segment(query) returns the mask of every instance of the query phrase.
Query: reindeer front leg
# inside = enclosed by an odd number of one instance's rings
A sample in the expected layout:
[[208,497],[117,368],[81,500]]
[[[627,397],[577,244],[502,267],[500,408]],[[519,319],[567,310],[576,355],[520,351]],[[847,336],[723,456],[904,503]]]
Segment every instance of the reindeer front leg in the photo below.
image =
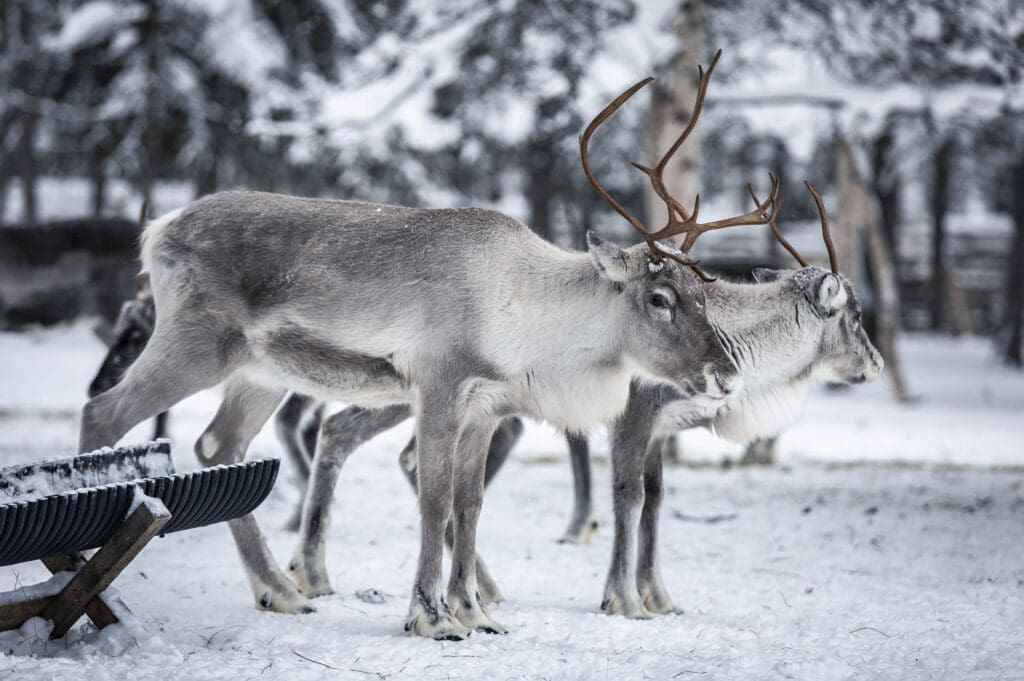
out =
[[633,441],[614,445],[612,454],[613,462],[613,490],[614,532],[612,560],[606,583],[601,609],[608,614],[617,614],[636,619],[647,619],[651,617],[641,601],[637,587],[637,531],[644,499],[642,457],[637,457],[632,450],[645,444],[638,441],[633,432],[630,437],[624,436],[620,439]]
[[638,391],[635,384],[631,387],[629,400],[623,414],[615,425],[612,436],[614,534],[612,560],[607,579],[601,608],[608,614],[620,614],[630,618],[645,619],[652,615],[644,606],[637,587],[637,533],[645,498],[644,480],[646,456],[656,417],[663,402],[659,396],[646,391]]
[[457,389],[422,388],[417,413],[417,431],[419,502],[421,517],[421,543],[416,577],[413,585],[406,630],[420,636],[446,640],[462,640],[471,632],[453,614],[442,590],[442,565],[445,528],[451,515],[453,498],[454,457],[459,435],[460,425]]
[[[522,420],[513,416],[502,420],[495,431],[488,450],[484,483],[485,489],[504,463],[513,447],[523,432]],[[476,555],[476,573],[478,590],[485,605],[505,600],[481,557]],[[414,492],[418,491],[417,472],[416,440],[414,436],[399,455],[399,465]],[[445,535],[446,546],[454,548],[454,522],[449,522]]]
[[647,452],[644,474],[644,502],[640,520],[637,574],[637,587],[645,608],[652,613],[683,613],[673,603],[662,582],[657,556],[657,532],[661,502],[663,497],[663,454],[665,438],[655,437],[651,442]]
[[488,446],[497,424],[497,420],[487,419],[482,421],[470,421],[464,428],[456,456],[453,516],[453,532],[454,536],[452,566],[448,590],[448,601],[459,621],[469,629],[492,633],[507,633],[506,629],[491,619],[478,586],[477,569],[478,560],[475,549],[476,530],[484,494]]

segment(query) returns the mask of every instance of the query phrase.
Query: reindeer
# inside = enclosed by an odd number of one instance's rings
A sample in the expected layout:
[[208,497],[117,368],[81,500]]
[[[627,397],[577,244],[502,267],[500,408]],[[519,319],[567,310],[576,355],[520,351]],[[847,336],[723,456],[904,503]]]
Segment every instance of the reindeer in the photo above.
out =
[[[690,268],[702,281],[711,281],[695,261],[672,246],[669,239],[678,234],[698,233],[742,225],[764,225],[771,218],[778,191],[778,182],[774,177],[768,198],[746,214],[704,223],[698,222],[699,198],[687,220],[672,220],[662,230],[648,230],[641,221],[624,209],[598,182],[591,171],[588,158],[589,141],[599,126],[625,101],[654,78],[647,78],[622,93],[593,119],[580,137],[581,160],[584,172],[594,189],[622,215],[642,236],[646,244],[623,251],[615,247],[603,255],[600,250],[610,246],[589,236],[590,249],[602,274],[612,275],[612,293],[625,293],[627,285],[637,277],[658,277],[662,271],[675,271],[680,263]],[[329,520],[330,503],[341,466],[352,450],[351,443],[388,428],[410,417],[409,404],[396,404],[384,409],[367,412],[349,410],[328,418],[322,425],[301,524],[299,545],[288,566],[293,580],[305,594],[314,596],[332,592],[325,561],[325,535]],[[561,369],[551,374],[528,372],[525,379],[530,396],[512,408],[489,410],[492,416],[528,415],[545,420],[567,432],[585,432],[578,420],[554,417],[555,412],[590,410],[595,403],[612,399],[617,408],[628,395],[629,385],[637,374],[649,380],[653,372],[636,365],[631,376],[628,370],[616,374],[624,383],[563,383]],[[465,569],[470,575],[478,606],[501,597],[475,552],[462,552],[459,539],[459,499],[452,529],[441,526],[453,539],[453,571]],[[651,316],[670,323],[677,317],[676,308],[690,293],[671,286],[647,288],[641,302]],[[710,376],[676,379],[668,381],[698,398],[720,403],[736,388]],[[416,450],[418,461],[417,480],[422,509],[424,494],[424,442],[418,430]],[[557,404],[543,399],[545,384],[560,384],[559,398],[569,404]],[[694,348],[686,343],[675,346],[676,362],[692,355]],[[670,158],[693,129],[694,118],[665,156]],[[482,457],[477,463],[477,491],[481,496],[486,465]],[[492,419],[487,439],[481,439],[477,447],[484,452],[498,420]],[[519,317],[520,323],[536,326],[534,312]],[[548,328],[545,333],[576,335],[577,330]],[[511,340],[494,335],[491,341],[507,346]],[[542,316],[545,325],[568,317]],[[487,629],[487,617],[476,614],[472,617]],[[625,390],[625,394],[590,392],[594,390]],[[552,286],[564,286],[563,280],[547,279]],[[464,603],[466,609],[476,608],[471,598]],[[615,416],[615,410],[606,408],[602,413]],[[545,294],[538,288],[533,294],[541,298]],[[717,391],[708,387],[715,385],[724,389]],[[635,335],[640,330],[622,332]],[[449,593],[460,593],[450,586]]]
[[[82,410],[81,451],[117,442],[131,426],[203,389],[225,383],[223,403],[195,447],[206,466],[238,461],[288,390],[369,407],[413,406],[416,417],[421,546],[406,628],[416,635],[460,639],[475,630],[501,632],[476,592],[475,529],[482,501],[486,449],[499,419],[516,413],[543,419],[567,431],[583,432],[622,413],[635,375],[666,382],[710,401],[721,401],[738,388],[738,370],[706,318],[702,270],[684,254],[659,240],[684,232],[766,223],[774,212],[777,182],[767,199],[747,214],[699,224],[696,207],[690,219],[654,233],[635,223],[647,242],[624,250],[589,232],[587,252],[565,251],[542,240],[521,223],[498,212],[479,209],[420,209],[249,192],[215,193],[149,223],[143,238],[143,264],[152,284],[158,320],[149,343],[118,385],[90,400]],[[251,515],[230,523],[259,607],[285,612],[309,612],[312,604],[277,567]],[[441,587],[443,537],[449,517],[454,517],[454,550],[447,598]],[[594,122],[580,139],[584,172],[592,179],[586,153]],[[330,418],[322,429],[317,458],[331,441]]]
[[[803,268],[797,271],[756,269],[754,285],[715,281],[707,287],[708,318],[741,371],[744,386],[723,404],[710,402],[676,386],[635,380],[631,385],[629,402],[612,433],[615,523],[613,556],[602,603],[605,612],[639,618],[677,610],[662,584],[656,549],[658,512],[662,495],[662,452],[665,439],[678,430],[702,426],[732,440],[749,441],[775,436],[800,414],[812,379],[857,383],[878,377],[884,365],[861,325],[861,307],[847,279],[839,274],[823,200],[808,181],[807,186],[817,205],[832,272],[808,264],[783,236],[775,221],[781,201],[773,201],[773,212],[766,219],[774,235]],[[407,408],[385,413],[348,410],[336,416],[331,438],[339,450],[332,455],[333,475],[348,454],[365,440],[409,417]],[[666,193],[660,176],[672,152],[680,146],[698,118],[718,54],[706,73],[701,70],[697,103],[686,131],[656,166],[643,170],[677,221],[691,220],[690,214]],[[585,446],[570,447],[576,490],[576,510],[568,532],[576,531],[589,515],[589,463]],[[492,441],[488,480],[502,463],[518,435],[508,432]],[[324,519],[331,496],[322,492],[307,501],[306,516],[314,524]],[[477,558],[480,592],[484,601],[501,600],[500,592]],[[416,485],[415,437],[399,457],[411,484]],[[686,231],[678,243],[680,251],[688,254],[702,231]],[[634,85],[595,120],[598,125],[639,88]],[[300,567],[308,546],[301,542],[291,567]],[[325,465],[327,446],[318,454]],[[750,189],[756,206],[763,205]],[[623,215],[632,223],[639,222],[632,216]],[[609,201],[622,214],[625,209]]]

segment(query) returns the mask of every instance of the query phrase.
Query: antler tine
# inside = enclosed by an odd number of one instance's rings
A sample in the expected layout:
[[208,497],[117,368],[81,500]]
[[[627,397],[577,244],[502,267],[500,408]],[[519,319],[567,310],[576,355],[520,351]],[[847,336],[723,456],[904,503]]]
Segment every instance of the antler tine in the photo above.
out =
[[778,215],[778,194],[780,186],[779,179],[770,173],[771,189],[768,198],[763,202],[758,202],[755,209],[741,215],[705,223],[697,223],[697,215],[699,211],[699,195],[695,201],[694,211],[689,219],[683,221],[671,220],[665,228],[651,235],[656,240],[682,234],[686,235],[680,248],[681,253],[688,254],[692,248],[696,240],[705,232],[736,226],[767,224]]
[[[776,213],[768,223],[775,237],[779,242],[794,258],[802,267],[806,267],[808,263],[799,253],[792,244],[785,239],[777,225],[777,214],[781,211],[782,199],[779,199],[776,205]],[[750,184],[748,184],[747,188],[755,204],[760,205],[760,201]]]
[[690,219],[691,215],[681,204],[668,193],[663,180],[663,172],[669,161],[688,138],[694,128],[700,116],[712,74],[723,52],[720,48],[716,53],[706,71],[698,64],[698,90],[693,110],[687,126],[661,158],[654,168],[649,168],[637,163],[631,163],[635,167],[645,173],[650,179],[655,194],[665,202],[671,220],[674,211],[684,221]]
[[629,99],[639,90],[655,79],[648,77],[633,85],[617,97],[603,109],[595,117],[586,128],[579,138],[581,159],[585,174],[588,180],[597,192],[609,205],[632,225],[643,236],[651,251],[652,258],[656,258],[655,249],[651,235],[640,220],[633,215],[603,188],[593,175],[589,164],[588,149],[590,139],[599,126],[610,117]]
[[838,260],[834,244],[831,237],[828,217],[824,203],[821,195],[817,192],[809,181],[805,179],[805,185],[813,197],[817,206],[822,226],[822,232],[829,258],[832,273],[839,274]]
[[[715,281],[699,267],[699,262],[686,257],[696,238],[703,232],[740,224],[762,224],[775,213],[774,205],[777,200],[778,186],[776,178],[772,177],[773,186],[769,199],[750,214],[704,224],[696,223],[700,205],[699,195],[695,199],[692,214],[665,189],[662,173],[668,162],[692,132],[700,115],[712,73],[723,51],[719,49],[706,72],[701,66],[698,71],[699,81],[697,98],[689,123],[655,167],[649,168],[636,163],[632,164],[648,176],[655,192],[666,204],[668,211],[668,224],[659,231],[650,231],[601,186],[591,171],[588,153],[590,140],[596,129],[640,89],[655,79],[649,77],[637,82],[609,103],[589,124],[580,137],[581,160],[588,180],[601,197],[642,235],[648,246],[651,262],[658,263],[664,257],[690,267],[706,282]],[[683,233],[687,234],[681,251],[663,248],[656,242],[660,239]]]

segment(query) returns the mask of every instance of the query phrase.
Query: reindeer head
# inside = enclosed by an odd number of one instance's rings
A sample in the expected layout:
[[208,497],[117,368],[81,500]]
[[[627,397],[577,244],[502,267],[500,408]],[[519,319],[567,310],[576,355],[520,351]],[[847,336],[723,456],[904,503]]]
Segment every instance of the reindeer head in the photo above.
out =
[[591,232],[587,234],[589,251],[595,266],[602,276],[610,280],[624,302],[626,310],[626,352],[647,374],[671,381],[692,394],[705,396],[714,400],[723,400],[740,387],[738,368],[721,343],[706,315],[705,286],[691,268],[668,260],[653,265],[650,252],[644,244],[622,249]]
[[[846,383],[859,383],[877,378],[885,366],[881,355],[871,342],[862,324],[862,308],[849,281],[839,273],[836,252],[831,238],[828,218],[823,199],[808,180],[804,183],[814,199],[820,215],[823,237],[828,252],[831,270],[808,266],[807,262],[782,235],[773,214],[769,224],[776,238],[803,267],[799,270],[778,270],[756,269],[753,274],[756,281],[763,283],[785,280],[786,285],[803,295],[798,305],[806,308],[805,323],[815,324],[819,329],[819,345],[812,371],[814,376],[827,382]],[[751,190],[752,199],[758,204],[757,196]]]
[[835,383],[860,383],[877,378],[885,366],[883,359],[868,337],[862,323],[862,308],[850,283],[845,276],[819,267],[811,266],[796,270],[777,270],[759,269],[754,271],[754,279],[760,283],[778,282],[790,289],[803,312],[800,316],[802,326],[812,325],[819,340],[811,374],[820,380]]
[[[587,179],[602,198],[641,234],[646,244],[623,250],[590,234],[588,240],[592,257],[599,270],[618,285],[629,298],[637,331],[635,338],[657,338],[658,342],[633,349],[632,354],[645,369],[661,377],[667,377],[693,395],[702,394],[722,400],[740,386],[740,380],[735,362],[725,350],[706,316],[704,282],[713,281],[688,254],[697,238],[706,231],[741,225],[763,225],[774,219],[779,182],[773,177],[769,198],[746,214],[705,223],[698,222],[700,199],[698,194],[691,212],[670,195],[662,179],[665,167],[693,130],[699,117],[711,75],[721,55],[719,49],[706,72],[700,67],[697,98],[689,123],[656,165],[648,167],[635,163],[631,164],[650,178],[655,194],[664,201],[668,211],[668,223],[660,229],[649,229],[610,195],[595,178],[589,165],[588,144],[596,129],[630,98],[654,78],[647,78],[633,85],[608,104],[590,123],[580,137],[581,159]],[[672,241],[673,236],[679,239],[678,248]]]

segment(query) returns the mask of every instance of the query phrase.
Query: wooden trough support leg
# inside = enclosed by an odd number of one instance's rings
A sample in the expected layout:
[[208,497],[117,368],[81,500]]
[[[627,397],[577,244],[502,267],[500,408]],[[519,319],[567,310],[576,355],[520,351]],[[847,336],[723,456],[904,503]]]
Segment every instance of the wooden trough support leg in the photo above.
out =
[[159,499],[147,497],[133,510],[105,544],[79,570],[63,590],[52,599],[42,611],[41,616],[53,622],[54,627],[50,635],[51,640],[65,635],[70,628],[90,607],[92,602],[100,602],[97,598],[171,518],[170,512]]
[[[120,621],[105,601],[105,596],[101,594],[86,605],[85,613],[97,628],[100,629]],[[43,563],[52,574],[68,571],[79,572],[88,560],[78,551],[72,553],[59,555],[42,559]],[[123,612],[128,608],[117,598],[116,603]]]

